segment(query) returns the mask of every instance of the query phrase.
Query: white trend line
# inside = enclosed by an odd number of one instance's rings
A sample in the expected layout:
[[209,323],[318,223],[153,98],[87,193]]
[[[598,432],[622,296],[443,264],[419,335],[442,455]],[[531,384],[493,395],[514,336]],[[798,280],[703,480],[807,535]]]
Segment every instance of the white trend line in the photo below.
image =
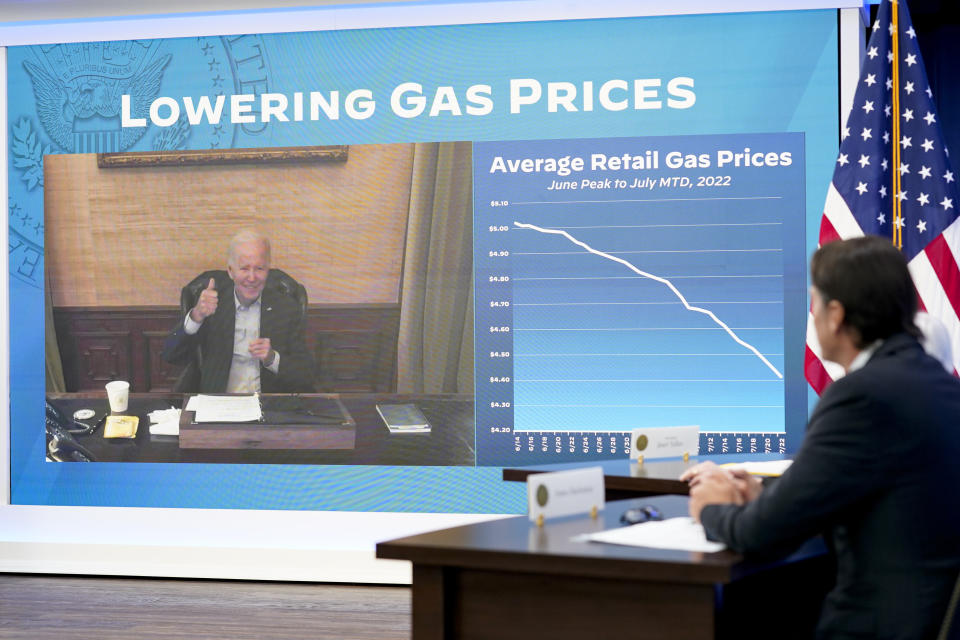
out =
[[514,225],[519,228],[530,229],[547,234],[561,235],[574,244],[583,248],[589,252],[621,264],[640,275],[665,285],[675,294],[687,310],[696,312],[706,315],[710,318],[730,336],[733,340],[753,353],[779,378],[783,379],[783,374],[757,349],[743,340],[726,324],[722,321],[710,310],[690,305],[678,289],[668,280],[649,273],[640,269],[628,261],[613,255],[598,250],[575,238],[564,230],[544,228],[531,224],[514,221]]

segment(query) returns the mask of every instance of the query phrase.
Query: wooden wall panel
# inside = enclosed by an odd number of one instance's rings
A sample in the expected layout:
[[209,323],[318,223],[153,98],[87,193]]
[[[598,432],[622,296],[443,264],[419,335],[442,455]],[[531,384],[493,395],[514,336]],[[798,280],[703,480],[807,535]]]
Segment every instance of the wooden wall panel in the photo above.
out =
[[145,380],[144,390],[150,392],[161,392],[172,391],[182,367],[168,363],[162,359],[163,342],[170,331],[164,330],[157,330],[143,329],[141,333],[144,341],[143,351],[145,359],[143,370],[143,376]]
[[314,313],[308,319],[308,330],[317,367],[316,385],[318,391],[331,392],[395,392],[397,338],[399,331],[399,307],[388,309],[342,307],[326,309],[324,314]]
[[397,303],[411,184],[413,144],[351,146],[347,162],[98,169],[95,154],[45,157],[45,203],[46,261],[55,307],[120,307],[177,304],[180,288],[204,269],[225,268],[228,239],[239,227],[256,226],[272,238],[274,266],[285,270],[305,285],[311,303]]
[[79,333],[75,335],[77,350],[78,374],[96,387],[101,387],[112,380],[129,379],[132,369],[130,362],[130,331],[118,331],[116,332],[97,332]]

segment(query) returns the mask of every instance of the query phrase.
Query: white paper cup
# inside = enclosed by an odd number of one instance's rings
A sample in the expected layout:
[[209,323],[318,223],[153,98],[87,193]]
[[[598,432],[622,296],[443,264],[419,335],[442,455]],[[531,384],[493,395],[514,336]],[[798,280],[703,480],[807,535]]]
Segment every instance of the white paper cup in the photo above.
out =
[[106,384],[106,389],[111,411],[115,413],[125,412],[128,406],[129,390],[129,382],[125,381],[113,381]]

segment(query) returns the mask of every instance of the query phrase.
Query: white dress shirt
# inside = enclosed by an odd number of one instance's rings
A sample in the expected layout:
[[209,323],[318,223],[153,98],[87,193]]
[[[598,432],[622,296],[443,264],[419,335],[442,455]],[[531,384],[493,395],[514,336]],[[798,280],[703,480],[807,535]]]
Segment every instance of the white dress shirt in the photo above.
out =
[[[235,293],[235,324],[233,348],[233,355],[226,388],[226,393],[251,393],[260,391],[260,372],[261,362],[249,353],[249,343],[259,337],[261,306],[260,298],[246,306],[242,305]],[[202,324],[194,321],[188,312],[184,321],[184,330],[189,335],[197,334]],[[275,351],[272,364],[263,366],[274,374],[278,374],[280,354]]]

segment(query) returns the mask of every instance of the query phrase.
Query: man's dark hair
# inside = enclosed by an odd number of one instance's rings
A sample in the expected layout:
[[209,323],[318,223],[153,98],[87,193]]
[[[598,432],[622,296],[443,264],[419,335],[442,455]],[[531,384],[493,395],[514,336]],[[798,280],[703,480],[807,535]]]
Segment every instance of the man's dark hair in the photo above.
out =
[[877,340],[883,340],[894,334],[904,332],[919,338],[921,334],[913,320],[917,310],[917,295],[904,257],[889,240],[875,235],[828,243],[817,250],[811,260],[812,283],[822,296],[824,304],[832,300],[840,302],[845,309],[844,324],[858,333],[858,348],[865,348]]

